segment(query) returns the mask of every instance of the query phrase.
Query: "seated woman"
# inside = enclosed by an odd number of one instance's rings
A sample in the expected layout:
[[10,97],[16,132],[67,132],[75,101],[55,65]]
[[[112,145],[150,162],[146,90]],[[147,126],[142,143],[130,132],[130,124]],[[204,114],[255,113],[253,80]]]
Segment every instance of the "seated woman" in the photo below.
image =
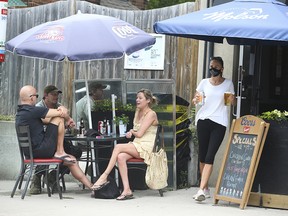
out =
[[152,105],[157,104],[157,98],[152,94],[150,90],[146,89],[142,89],[137,92],[136,103],[136,110],[133,123],[134,127],[130,131],[125,134],[127,138],[135,137],[133,141],[125,144],[117,144],[114,149],[106,170],[103,173],[92,187],[93,190],[98,190],[103,187],[107,184],[107,178],[110,173],[116,164],[116,160],[118,163],[118,167],[123,184],[123,190],[121,195],[116,200],[125,200],[133,198],[133,195],[129,185],[128,172],[126,161],[131,158],[143,158],[146,163],[149,157],[152,152],[157,130],[158,120],[156,113],[151,109]]

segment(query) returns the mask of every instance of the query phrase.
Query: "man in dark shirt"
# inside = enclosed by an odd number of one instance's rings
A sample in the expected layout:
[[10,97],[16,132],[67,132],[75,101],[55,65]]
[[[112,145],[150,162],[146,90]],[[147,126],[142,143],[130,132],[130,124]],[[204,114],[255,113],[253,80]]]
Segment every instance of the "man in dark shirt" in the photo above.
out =
[[[74,156],[67,154],[64,150],[63,144],[64,138],[65,129],[65,121],[69,121],[66,124],[69,125],[71,121],[67,109],[63,106],[61,106],[56,109],[51,109],[44,107],[36,107],[35,105],[37,101],[38,95],[36,89],[32,86],[28,85],[21,88],[20,93],[20,105],[18,105],[18,108],[15,121],[16,125],[29,125],[31,138],[33,149],[33,154],[35,158],[49,158],[53,157],[62,159],[64,165],[68,166],[73,176],[82,183],[89,188],[91,188],[92,184],[88,179],[80,168]],[[46,131],[44,131],[43,122],[47,123]]]
[[[59,98],[59,96],[62,92],[55,86],[53,85],[49,85],[44,88],[43,96],[42,100],[37,103],[36,106],[40,107],[44,107],[52,109],[56,109],[62,105],[58,102]],[[35,171],[38,173],[32,177],[29,193],[34,195],[37,194],[41,194],[42,189],[41,184],[41,177],[46,173],[43,171],[43,166],[37,166]],[[72,143],[68,141],[64,141],[64,148],[65,152],[72,155],[77,158],[77,159],[81,157],[82,153],[81,147],[75,146]],[[56,171],[54,170],[48,174],[48,181],[50,185],[53,185],[52,190],[53,192],[57,192],[57,187],[55,183],[56,181]],[[60,167],[60,173],[63,174],[69,174],[70,171],[66,166],[62,165]],[[75,123],[72,118],[70,117],[71,119],[65,122],[69,122],[69,125],[66,125],[67,128],[70,128],[75,127]],[[44,129],[45,131],[47,125],[44,124]]]

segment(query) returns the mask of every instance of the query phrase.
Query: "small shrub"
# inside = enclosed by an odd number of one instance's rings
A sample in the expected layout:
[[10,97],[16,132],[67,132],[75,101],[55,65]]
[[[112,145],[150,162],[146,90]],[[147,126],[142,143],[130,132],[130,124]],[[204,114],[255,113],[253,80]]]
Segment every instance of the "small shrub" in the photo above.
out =
[[15,115],[0,115],[0,120],[3,121],[14,121],[15,119]]

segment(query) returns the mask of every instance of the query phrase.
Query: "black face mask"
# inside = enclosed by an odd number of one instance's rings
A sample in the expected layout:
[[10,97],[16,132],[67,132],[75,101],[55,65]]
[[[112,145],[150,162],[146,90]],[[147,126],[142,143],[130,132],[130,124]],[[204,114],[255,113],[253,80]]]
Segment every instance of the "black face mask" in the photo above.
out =
[[209,71],[213,77],[215,77],[221,74],[221,70],[219,70],[215,68],[210,68]]

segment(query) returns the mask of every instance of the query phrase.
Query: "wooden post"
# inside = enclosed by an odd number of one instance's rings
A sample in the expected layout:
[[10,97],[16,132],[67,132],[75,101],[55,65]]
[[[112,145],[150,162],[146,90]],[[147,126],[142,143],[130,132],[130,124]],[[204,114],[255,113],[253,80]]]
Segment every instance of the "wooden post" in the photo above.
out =
[[62,82],[62,90],[63,92],[62,101],[61,101],[63,105],[67,107],[67,108],[70,112],[70,116],[72,115],[73,103],[73,83],[75,71],[75,63],[71,62],[65,61],[63,66],[62,77],[63,77]]

